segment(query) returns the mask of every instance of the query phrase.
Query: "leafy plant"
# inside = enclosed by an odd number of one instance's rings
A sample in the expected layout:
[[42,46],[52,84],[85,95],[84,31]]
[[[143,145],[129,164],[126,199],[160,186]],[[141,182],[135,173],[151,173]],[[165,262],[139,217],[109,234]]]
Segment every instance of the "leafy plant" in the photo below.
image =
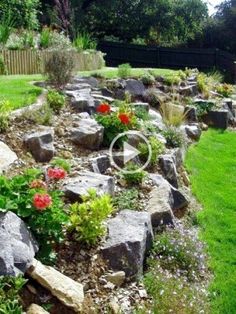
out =
[[141,81],[144,83],[142,84],[149,86],[154,84],[155,82],[155,77],[148,72],[144,73],[141,77]]
[[[120,102],[116,104],[119,106],[117,112],[113,112],[109,109],[106,113],[100,112],[101,113],[95,115],[95,117],[96,121],[104,127],[104,137],[103,142],[105,146],[109,146],[115,137],[121,133],[122,133],[131,129],[133,129],[138,128],[138,124],[137,119],[131,108],[127,103],[123,102]],[[101,107],[100,105],[97,109],[97,112],[99,112]],[[121,138],[118,144],[123,142],[123,138]]]
[[132,189],[127,189],[119,193],[113,200],[114,206],[118,208],[120,210],[126,209],[137,210],[139,207],[139,194],[137,189],[135,188],[130,188]]
[[[9,178],[2,176],[0,178],[0,208],[2,212],[12,211],[22,218],[31,229],[37,240],[44,250],[48,252],[54,242],[60,241],[63,237],[63,226],[67,221],[67,216],[64,211],[64,204],[61,199],[62,193],[56,190],[52,186],[50,190],[45,183],[41,180],[42,174],[40,170],[36,169],[28,169],[23,175],[19,175]],[[34,199],[35,195],[49,195],[51,202],[49,207],[40,210],[35,207]]]
[[127,78],[131,76],[131,69],[132,69],[130,65],[131,64],[126,63],[124,64],[122,64],[118,66],[118,77],[126,79],[124,78]]
[[179,74],[177,74],[170,76],[166,77],[164,82],[165,82],[166,85],[171,86],[175,85],[179,85],[181,81],[181,76],[180,78]]
[[20,300],[19,293],[22,288],[27,281],[23,278],[19,276],[18,277],[2,276],[0,278],[0,313],[5,314],[20,314],[24,311],[20,303]]
[[[151,154],[150,165],[153,166],[157,163],[158,157],[163,151],[164,149],[164,145],[154,136],[150,136],[148,139],[151,149]],[[148,159],[149,155],[149,148],[147,144],[145,143],[141,143],[138,145],[138,149],[140,152],[140,157],[146,161]]]
[[234,90],[233,86],[229,84],[223,83],[225,84],[219,84],[216,89],[217,93],[218,93],[224,97],[230,97],[232,94]]
[[104,235],[106,230],[102,222],[113,212],[113,208],[110,196],[106,195],[98,196],[95,189],[90,189],[87,194],[82,197],[82,204],[76,203],[72,204],[70,208],[70,224],[69,229],[74,235],[76,240],[92,245],[96,243],[100,237]]
[[144,108],[137,106],[133,106],[134,108],[134,110],[136,117],[144,121],[146,121],[150,120],[150,117],[148,111]]
[[60,158],[56,157],[51,161],[51,165],[57,167],[64,169],[67,173],[70,173],[71,169],[71,167],[70,163],[66,161],[67,160]]
[[0,20],[0,44],[1,44],[5,45],[11,33],[12,29],[14,26],[14,20],[11,15],[10,12],[4,12]]
[[20,50],[24,48],[22,37],[19,34],[15,33],[11,33],[6,43],[5,47],[10,50]]
[[75,63],[75,61],[74,56],[72,52],[67,50],[52,50],[49,57],[44,63],[44,75],[46,75],[47,76],[49,81],[58,88],[62,87],[63,86],[69,82],[72,76]]
[[211,102],[206,100],[206,101],[197,102],[194,104],[196,108],[197,115],[200,117],[208,112],[215,106],[214,102]]
[[162,133],[165,138],[167,143],[166,144],[169,148],[173,148],[180,147],[183,145],[184,145],[185,139],[183,133],[178,129],[174,127],[170,126],[171,127],[166,128]]
[[23,118],[33,122],[34,123],[35,123],[38,125],[52,125],[53,114],[53,110],[50,108],[48,104],[44,104],[40,109],[36,110],[27,110],[27,111],[23,113]]
[[83,33],[78,33],[76,37],[73,42],[73,46],[78,50],[76,51],[90,50],[88,49],[95,50],[96,50],[97,44],[96,40],[92,38],[92,37],[89,33],[85,32],[81,32]]
[[8,101],[4,100],[0,101],[0,132],[2,132],[6,131],[9,125],[10,117],[9,118],[10,110],[10,103]]
[[50,47],[51,33],[51,29],[47,27],[43,27],[43,28],[40,35],[40,41],[39,43],[41,48],[46,49]]
[[47,102],[50,108],[52,108],[54,112],[59,112],[65,105],[65,96],[57,91],[52,89],[53,90],[49,90],[47,96]]
[[121,177],[122,178],[126,181],[128,185],[132,185],[133,184],[137,185],[141,184],[146,176],[146,172],[145,171],[140,169],[140,166],[132,162],[129,162],[121,172],[119,173]]
[[173,126],[177,127],[181,125],[185,119],[186,115],[186,113],[184,113],[184,108],[181,106],[176,105],[171,103],[162,103],[160,111],[164,122],[167,126]]

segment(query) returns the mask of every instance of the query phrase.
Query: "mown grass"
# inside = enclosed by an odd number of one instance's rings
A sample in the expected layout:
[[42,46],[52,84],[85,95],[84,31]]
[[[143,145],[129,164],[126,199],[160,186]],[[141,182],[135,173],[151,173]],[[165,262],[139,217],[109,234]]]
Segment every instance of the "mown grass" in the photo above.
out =
[[0,76],[0,100],[5,100],[9,101],[11,110],[17,109],[24,106],[34,103],[40,94],[42,89],[33,85],[32,82],[42,80],[42,75],[11,75],[9,76]]
[[200,142],[196,145],[191,147],[187,155],[186,164],[188,170],[191,174],[191,180],[193,191],[197,198],[203,206],[203,210],[198,215],[198,219],[201,230],[202,238],[207,242],[210,258],[210,265],[214,274],[214,279],[211,286],[212,296],[212,313],[217,314],[236,314],[236,133],[228,131],[223,132],[218,130],[210,130],[202,136]]
[[[178,71],[167,69],[160,69],[152,68],[154,69],[148,68],[150,69],[144,68],[132,68],[131,71],[131,76],[134,77],[139,77],[149,70],[151,70],[154,75],[159,76],[169,77],[176,73]],[[86,76],[90,76],[94,75],[94,73],[104,76],[104,77],[109,79],[118,77],[118,72],[117,68],[106,67],[102,69],[94,71],[87,71],[79,72],[79,75]]]

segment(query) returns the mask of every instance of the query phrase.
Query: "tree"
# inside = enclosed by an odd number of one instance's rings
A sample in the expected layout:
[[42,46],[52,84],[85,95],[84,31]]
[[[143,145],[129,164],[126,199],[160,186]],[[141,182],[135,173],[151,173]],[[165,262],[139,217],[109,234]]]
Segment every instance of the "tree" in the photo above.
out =
[[0,0],[0,12],[1,16],[6,15],[4,16],[9,16],[14,19],[14,23],[15,27],[21,28],[22,27],[28,29],[37,29],[39,25],[37,16],[38,14],[39,7],[40,1],[38,0]]

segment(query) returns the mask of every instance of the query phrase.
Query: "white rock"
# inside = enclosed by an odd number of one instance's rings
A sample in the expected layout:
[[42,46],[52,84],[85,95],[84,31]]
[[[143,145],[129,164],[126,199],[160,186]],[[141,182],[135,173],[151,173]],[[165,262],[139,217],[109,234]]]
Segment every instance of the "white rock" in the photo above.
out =
[[34,279],[39,282],[42,286],[46,288],[65,305],[72,308],[75,312],[79,313],[81,310],[84,297],[83,285],[75,281],[59,272],[52,267],[43,265],[42,263],[34,259],[32,267],[28,270],[28,274]]
[[18,159],[17,155],[4,143],[0,141],[0,175],[5,169],[6,171],[8,167]]
[[27,314],[48,314],[50,313],[45,310],[40,306],[36,304],[31,304],[27,311]]

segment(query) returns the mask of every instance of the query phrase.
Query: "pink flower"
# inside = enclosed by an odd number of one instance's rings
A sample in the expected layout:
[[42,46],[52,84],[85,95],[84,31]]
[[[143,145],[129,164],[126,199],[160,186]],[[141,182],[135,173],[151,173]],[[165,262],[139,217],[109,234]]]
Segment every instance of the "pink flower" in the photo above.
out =
[[34,195],[33,199],[33,203],[34,207],[38,209],[40,211],[42,211],[48,207],[52,204],[52,199],[50,195],[46,194],[40,194],[38,193]]
[[63,179],[66,177],[67,173],[64,169],[60,168],[50,168],[47,170],[47,174],[50,179],[58,180]]

